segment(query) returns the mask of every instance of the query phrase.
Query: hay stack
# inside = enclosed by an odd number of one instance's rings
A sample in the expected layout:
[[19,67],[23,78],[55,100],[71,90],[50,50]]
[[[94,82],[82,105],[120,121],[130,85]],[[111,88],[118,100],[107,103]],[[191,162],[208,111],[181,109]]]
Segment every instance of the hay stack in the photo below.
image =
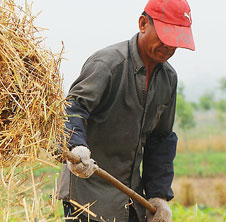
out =
[[21,158],[21,161],[35,159],[39,157],[40,150],[45,149],[46,154],[54,154],[62,140],[61,135],[64,124],[63,119],[65,102],[62,89],[62,79],[59,72],[61,57],[61,53],[56,56],[50,51],[45,49],[42,42],[43,38],[38,37],[39,31],[33,24],[34,17],[32,17],[30,6],[26,5],[25,9],[16,6],[13,0],[6,0],[0,2],[0,166],[6,167],[12,164],[15,159]]

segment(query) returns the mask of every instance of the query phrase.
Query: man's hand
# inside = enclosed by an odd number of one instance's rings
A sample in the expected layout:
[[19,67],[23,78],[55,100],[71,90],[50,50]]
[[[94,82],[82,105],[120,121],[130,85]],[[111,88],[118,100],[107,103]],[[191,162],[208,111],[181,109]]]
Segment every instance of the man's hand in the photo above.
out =
[[161,198],[152,198],[148,200],[152,205],[156,207],[157,210],[155,214],[153,215],[150,211],[146,210],[147,222],[171,222],[171,219],[172,213],[168,204],[167,201]]
[[90,151],[87,147],[83,146],[77,146],[70,152],[76,156],[79,156],[81,160],[81,162],[77,164],[74,164],[69,161],[67,161],[67,166],[70,171],[77,176],[83,178],[87,178],[91,176],[95,171],[98,167],[93,159],[90,159],[91,152]]

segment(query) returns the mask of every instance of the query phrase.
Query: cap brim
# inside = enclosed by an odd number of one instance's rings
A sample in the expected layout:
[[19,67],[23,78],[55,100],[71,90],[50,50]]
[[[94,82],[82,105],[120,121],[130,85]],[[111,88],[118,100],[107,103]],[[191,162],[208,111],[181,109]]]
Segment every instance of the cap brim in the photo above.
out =
[[157,20],[153,19],[154,21],[154,25],[159,38],[163,43],[169,46],[177,47],[181,48],[185,48],[190,49],[194,51],[195,50],[195,46],[191,29],[191,27],[187,27],[174,25],[161,22]]

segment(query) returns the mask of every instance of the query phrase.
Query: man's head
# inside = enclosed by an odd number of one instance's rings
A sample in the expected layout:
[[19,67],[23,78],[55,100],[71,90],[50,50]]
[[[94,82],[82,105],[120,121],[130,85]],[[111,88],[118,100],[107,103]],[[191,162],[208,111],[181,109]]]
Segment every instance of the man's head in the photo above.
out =
[[194,43],[191,30],[191,17],[190,8],[186,0],[149,0],[139,21],[140,34],[139,36],[141,44],[141,49],[146,56],[153,60],[157,62],[164,62],[168,60],[174,53],[177,47],[183,48],[187,48],[193,50],[195,49]]
[[140,34],[139,35],[138,46],[141,57],[145,63],[144,59],[145,60],[153,63],[163,63],[167,61],[174,53],[176,49],[176,47],[171,47],[164,44],[159,38],[156,31],[154,26],[153,19],[148,15],[144,12],[140,18],[139,21]]

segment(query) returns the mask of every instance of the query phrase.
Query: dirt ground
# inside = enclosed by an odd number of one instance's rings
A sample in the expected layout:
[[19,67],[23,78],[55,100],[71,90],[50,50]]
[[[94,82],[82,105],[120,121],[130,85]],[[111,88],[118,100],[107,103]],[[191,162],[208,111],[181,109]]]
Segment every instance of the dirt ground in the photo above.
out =
[[178,201],[184,205],[188,205],[186,206],[192,205],[196,203],[200,205],[203,205],[211,207],[218,207],[224,205],[226,206],[226,176],[222,176],[224,177],[217,177],[199,178],[175,177],[172,187],[174,191],[175,196],[174,200]]

